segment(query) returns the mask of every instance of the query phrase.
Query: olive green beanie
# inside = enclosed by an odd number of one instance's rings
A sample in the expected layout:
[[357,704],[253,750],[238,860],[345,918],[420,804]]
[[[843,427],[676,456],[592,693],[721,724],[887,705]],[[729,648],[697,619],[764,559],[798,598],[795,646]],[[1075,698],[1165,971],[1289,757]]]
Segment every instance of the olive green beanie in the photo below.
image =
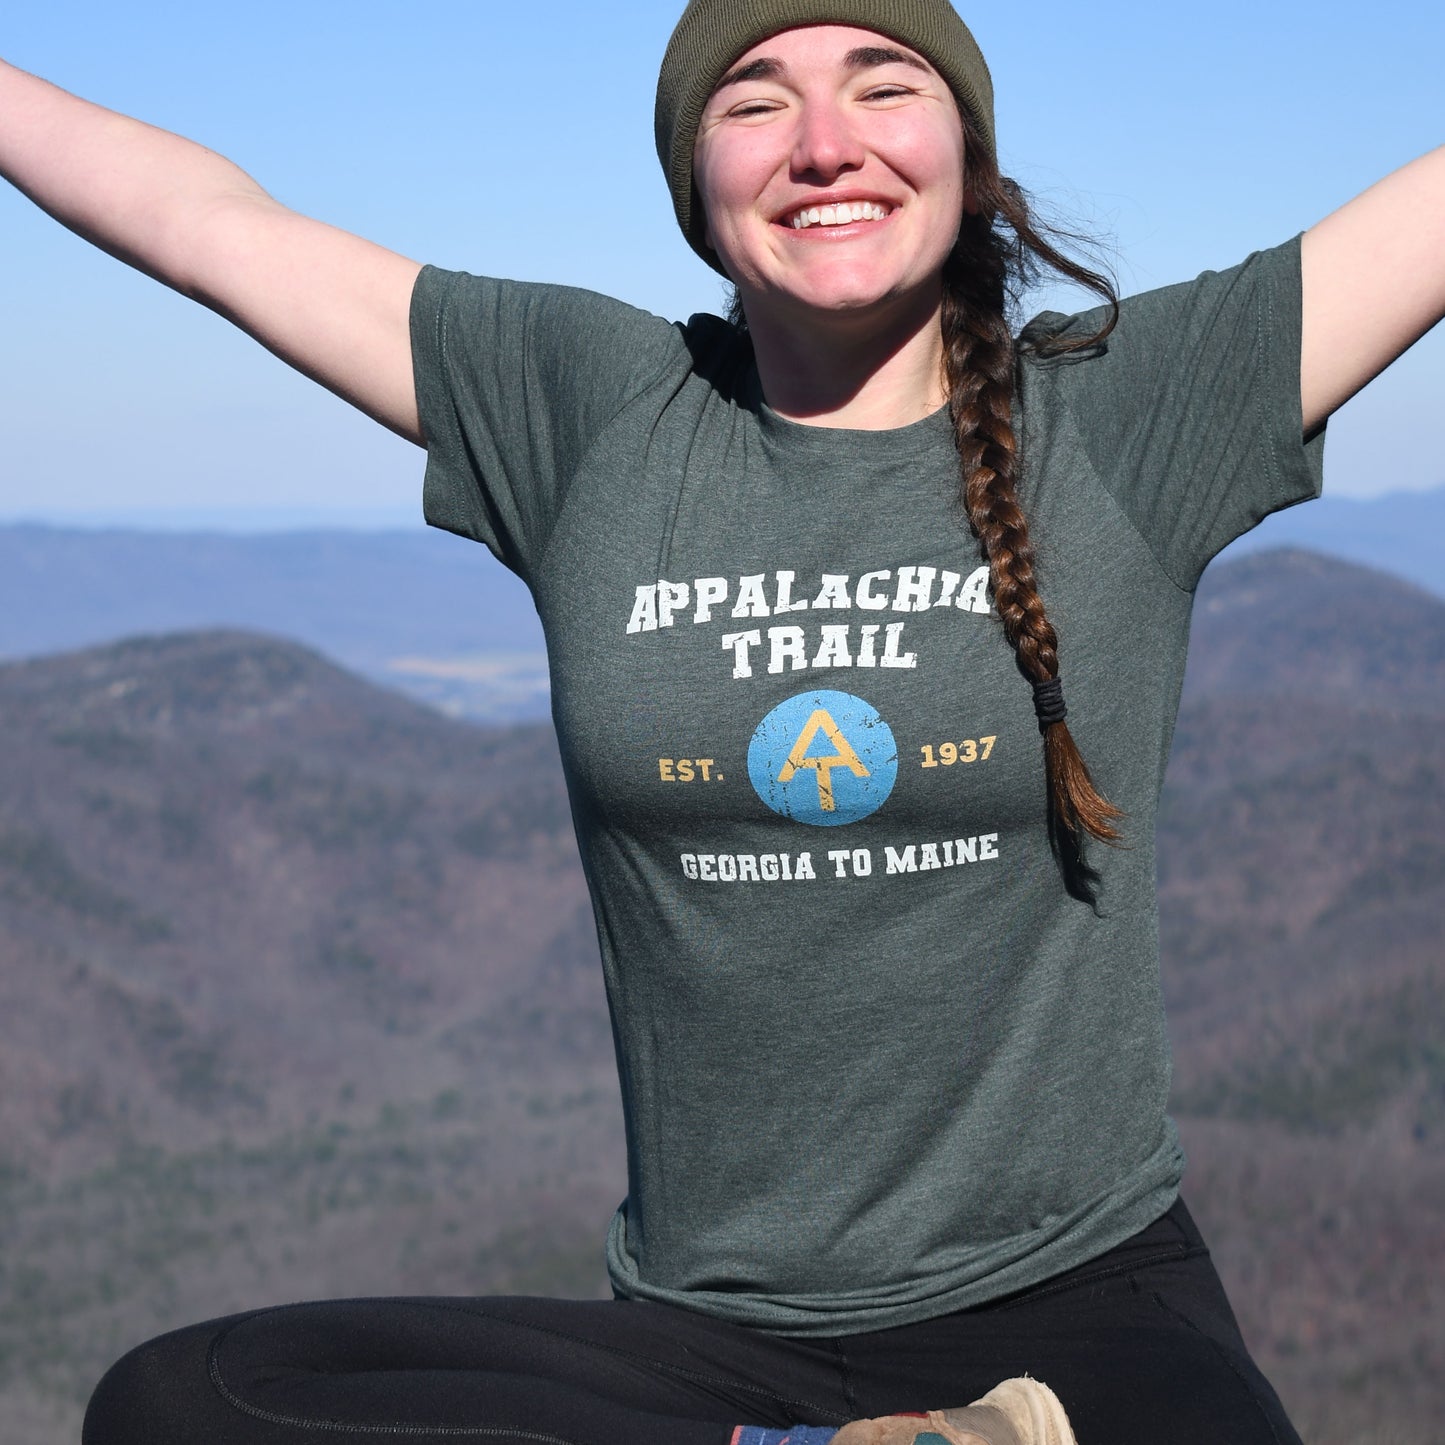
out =
[[672,195],[676,217],[690,246],[714,269],[722,270],[705,241],[703,212],[693,184],[693,153],[697,129],[708,98],[733,61],[755,44],[783,30],[814,24],[843,24],[873,30],[904,43],[926,58],[948,83],[962,112],[972,120],[991,156],[995,156],[992,80],[976,41],[947,0],[690,0],[670,39],[659,74],[655,110],[656,146]]

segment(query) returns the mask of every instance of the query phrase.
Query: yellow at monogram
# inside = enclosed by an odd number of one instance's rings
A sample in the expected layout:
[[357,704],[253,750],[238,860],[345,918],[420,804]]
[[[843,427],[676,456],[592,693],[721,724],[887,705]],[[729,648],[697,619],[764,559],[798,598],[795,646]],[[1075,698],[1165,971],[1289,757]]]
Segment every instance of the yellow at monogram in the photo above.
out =
[[991,754],[996,740],[995,734],[975,739],[965,739],[959,742],[946,741],[936,746],[926,744],[921,746],[921,767],[928,768],[987,760]]
[[721,782],[725,779],[720,771],[715,771],[716,764],[713,758],[686,759],[659,758],[659,781],[685,783],[697,781],[707,782],[714,781]]

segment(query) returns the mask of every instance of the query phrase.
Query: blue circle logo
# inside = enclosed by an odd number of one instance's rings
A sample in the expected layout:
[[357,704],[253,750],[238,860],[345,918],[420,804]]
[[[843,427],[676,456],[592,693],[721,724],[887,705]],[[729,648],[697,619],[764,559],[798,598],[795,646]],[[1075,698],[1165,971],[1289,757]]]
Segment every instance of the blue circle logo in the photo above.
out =
[[777,814],[808,824],[831,827],[855,822],[875,812],[889,797],[897,776],[897,748],[892,732],[877,710],[861,698],[841,691],[823,690],[800,694],[778,705],[761,720],[747,750],[749,778],[762,801]]

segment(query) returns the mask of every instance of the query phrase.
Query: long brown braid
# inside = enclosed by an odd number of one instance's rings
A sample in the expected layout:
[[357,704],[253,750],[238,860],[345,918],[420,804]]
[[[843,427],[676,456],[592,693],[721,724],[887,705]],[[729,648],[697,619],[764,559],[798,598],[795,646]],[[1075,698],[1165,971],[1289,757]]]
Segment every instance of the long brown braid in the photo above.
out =
[[[965,120],[970,189],[978,212],[965,214],[957,243],[945,267],[942,318],[944,379],[960,462],[962,503],[989,565],[995,605],[1022,672],[1036,688],[1051,683],[1042,696],[1059,696],[1058,636],[1048,618],[1035,580],[1035,555],[1016,490],[1021,455],[1012,420],[1018,350],[1008,320],[1008,305],[1043,265],[1099,294],[1109,307],[1103,327],[1091,335],[1046,347],[1053,354],[1096,345],[1114,328],[1118,299],[1108,278],[1069,259],[1038,233],[1021,190],[998,172]],[[1062,706],[1040,708],[1052,826],[1076,857],[1085,833],[1111,843],[1121,836],[1113,824],[1123,815],[1099,793],[1061,715]]]

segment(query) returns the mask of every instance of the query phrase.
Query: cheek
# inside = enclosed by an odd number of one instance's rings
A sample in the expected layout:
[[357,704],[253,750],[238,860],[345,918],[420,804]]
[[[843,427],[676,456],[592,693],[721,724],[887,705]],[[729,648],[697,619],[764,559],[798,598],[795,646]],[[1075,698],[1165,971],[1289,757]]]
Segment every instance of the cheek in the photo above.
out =
[[966,158],[962,126],[956,111],[946,114],[911,110],[885,117],[886,128],[880,128],[876,147],[885,160],[915,185],[928,190],[962,189]]
[[705,243],[715,252],[718,248],[713,219],[723,213],[724,202],[714,181],[714,171],[709,163],[710,157],[705,157],[700,151],[695,155],[693,169],[694,187],[703,212]]
[[918,137],[911,162],[922,183],[944,194],[962,195],[965,163],[961,139],[933,133]]
[[966,181],[962,150],[958,146],[933,150],[925,171],[919,173],[927,177],[925,184],[934,197],[940,224],[945,224],[955,236],[965,213],[972,208],[971,197]]
[[705,210],[707,242],[716,250],[718,234],[727,235],[736,230],[737,221],[754,210],[769,173],[767,158],[759,153],[758,147],[747,144],[745,138],[729,136],[726,142],[698,147],[694,160],[694,181]]

